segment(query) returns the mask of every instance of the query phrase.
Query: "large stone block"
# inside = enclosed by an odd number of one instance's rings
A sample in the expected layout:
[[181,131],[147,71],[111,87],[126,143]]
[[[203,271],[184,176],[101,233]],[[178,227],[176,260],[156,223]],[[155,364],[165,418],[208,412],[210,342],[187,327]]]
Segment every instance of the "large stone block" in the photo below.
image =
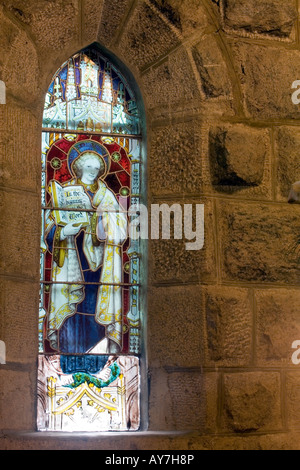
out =
[[2,190],[0,200],[0,211],[2,223],[0,231],[0,238],[2,250],[0,264],[0,271],[2,274],[27,277],[30,279],[38,279],[39,267],[39,241],[41,221],[39,198],[28,192],[7,190]]
[[223,280],[230,281],[244,281],[258,283],[279,283],[287,285],[299,285],[299,249],[300,215],[298,206],[263,204],[256,203],[250,204],[226,201],[218,205],[219,230],[221,253],[221,275]]
[[233,126],[228,125],[215,127],[210,129],[208,146],[211,183],[215,191],[233,194],[238,192],[240,197],[245,192],[248,197],[254,194],[261,197],[262,195],[269,196],[271,192],[271,166],[270,162],[271,146],[271,142],[269,130],[250,127],[237,124]]
[[218,380],[218,374],[213,372],[211,373],[201,373],[193,370],[162,372],[162,370],[155,369],[151,371],[151,380],[149,413],[150,419],[149,426],[149,430],[190,431],[215,432],[217,424]]
[[255,0],[221,0],[221,8],[223,23],[226,31],[236,32],[244,36],[268,37],[278,39],[295,40],[295,24],[297,17],[296,3],[287,0],[261,0],[258,2]]
[[8,49],[3,53],[1,78],[5,83],[7,94],[10,93],[13,97],[26,104],[32,105],[36,101],[37,97],[41,92],[39,69],[39,61],[37,52],[35,47],[25,31],[20,30],[18,34],[14,34]]
[[287,424],[289,429],[295,429],[300,430],[300,375],[299,366],[295,366],[295,371],[287,372],[286,377],[286,402]]
[[168,379],[168,383],[172,402],[172,417],[174,425],[173,429],[180,430],[199,430],[212,432],[216,430],[218,386],[218,373],[195,373],[195,371],[189,372],[175,372],[171,374]]
[[[2,2],[10,14],[16,17],[18,21],[24,24],[24,27],[36,45],[42,55],[48,59],[41,63],[42,69],[50,71],[53,74],[60,63],[53,68],[53,64],[57,57],[59,52],[63,52],[62,57],[66,60],[68,56],[74,53],[80,48],[81,32],[81,9],[78,0],[29,0],[25,2],[21,0],[6,0]],[[59,59],[59,63],[64,60]],[[24,46],[20,51],[24,50]]]
[[292,347],[293,342],[300,339],[300,315],[299,311],[300,297],[300,291],[292,289],[269,289],[267,290],[261,290],[256,292],[257,315],[256,325],[257,329],[257,363],[260,365],[292,365],[292,355],[294,351]]
[[221,53],[218,43],[213,35],[204,35],[201,40],[192,46],[191,51],[197,70],[199,74],[203,93],[206,99],[217,98],[221,98],[232,99],[232,87],[228,72],[226,63]]
[[282,431],[282,432],[259,434],[239,434],[207,436],[196,437],[190,441],[191,444],[189,448],[191,450],[213,450],[217,451],[219,450],[224,451],[228,450],[241,451],[266,451],[300,450],[299,439],[299,432],[290,432]]
[[[186,243],[190,243],[185,238],[183,233],[183,240],[173,238],[171,223],[171,236],[169,240],[163,239],[161,232],[159,240],[149,240],[149,258],[151,261],[149,264],[149,278],[150,284],[160,285],[171,284],[184,284],[190,282],[199,284],[208,282],[216,279],[216,265],[215,236],[214,215],[213,202],[207,199],[197,200],[184,200],[184,204],[190,204],[192,208],[194,220],[196,211],[195,204],[204,205],[204,245],[202,249],[192,250],[187,249]],[[156,203],[160,205],[164,203],[169,205],[170,210],[175,201],[161,201]],[[182,214],[184,214],[184,205],[180,201],[178,202]],[[198,222],[198,229],[200,233],[201,222]],[[195,224],[193,229],[196,230]]]
[[158,9],[180,33],[185,38],[197,32],[198,35],[207,27],[208,23],[207,15],[203,6],[201,0],[150,0],[152,4],[158,8]]
[[1,278],[0,283],[0,339],[4,341],[6,345],[6,362],[27,363],[33,360],[35,361],[38,349],[37,342],[38,335],[39,283],[28,282],[25,277],[23,280]]
[[149,425],[148,429],[151,430],[161,429],[163,431],[170,429],[172,429],[172,404],[170,392],[168,384],[168,375],[163,369],[154,369],[148,372],[149,396],[149,409],[148,413],[149,417]]
[[[107,46],[111,45],[118,35],[122,33],[121,27],[126,15],[129,11],[130,7],[132,3],[131,0],[103,0],[102,4],[103,3],[101,19],[99,30],[99,41]],[[122,47],[122,44],[119,45]]]
[[0,113],[0,149],[1,153],[0,172],[0,185],[12,188],[21,189],[38,192],[41,178],[41,158],[40,137],[39,133],[40,127],[35,116],[30,111],[25,108],[14,105],[7,102],[6,106],[1,106]]
[[136,7],[125,26],[125,29],[121,39],[122,49],[126,49],[126,56],[134,65],[140,69],[154,62],[156,62],[164,56],[171,50],[179,45],[179,40],[177,36],[167,23],[162,20],[148,5],[143,2],[138,2]]
[[91,43],[98,40],[99,27],[102,13],[103,9],[104,0],[83,0],[82,7],[82,16],[81,20],[82,26],[82,40],[86,43]]
[[277,171],[276,192],[277,199],[281,201],[287,201],[292,184],[300,180],[299,150],[300,144],[300,130],[296,127],[282,127],[277,129],[275,133],[276,166]]
[[151,190],[154,195],[172,195],[188,193],[200,194],[201,188],[201,165],[202,167],[201,153],[200,123],[196,120],[189,120],[191,121],[155,128],[153,127],[150,151],[148,157],[150,173],[149,181]]
[[17,37],[19,33],[19,31],[17,27],[10,19],[6,17],[3,11],[3,7],[1,4],[0,9],[0,20],[1,24],[0,39],[1,54],[0,61],[0,66],[1,80],[2,78],[2,69],[3,65],[6,61],[11,45]]
[[292,102],[292,84],[298,79],[298,75],[300,64],[300,52],[297,50],[291,50],[284,48],[268,47],[264,45],[256,45],[248,43],[236,43],[233,47],[233,54],[244,99],[244,103],[246,115],[260,120],[273,119],[299,119],[299,107]]
[[243,372],[245,373],[226,374],[224,377],[224,402],[222,420],[224,429],[238,433],[261,431],[277,431],[282,429],[281,404],[281,391],[280,374],[275,372]]
[[33,430],[35,427],[34,420],[35,412],[34,414],[35,393],[32,388],[31,376],[28,372],[19,370],[10,370],[4,369],[5,365],[0,370],[0,381],[1,385],[0,394],[0,426],[1,430],[13,430],[22,431]]
[[242,289],[231,287],[210,286],[203,288],[204,302],[203,306],[205,318],[205,346],[206,366],[231,367],[238,367],[250,365],[252,361],[252,327],[253,323],[252,308],[252,302],[250,292],[246,289]]
[[151,288],[148,292],[148,313],[147,320],[148,342],[148,354],[150,364],[154,367],[155,365],[189,367],[196,367],[204,363],[204,339],[203,316],[202,293],[200,286],[173,286],[164,288]]

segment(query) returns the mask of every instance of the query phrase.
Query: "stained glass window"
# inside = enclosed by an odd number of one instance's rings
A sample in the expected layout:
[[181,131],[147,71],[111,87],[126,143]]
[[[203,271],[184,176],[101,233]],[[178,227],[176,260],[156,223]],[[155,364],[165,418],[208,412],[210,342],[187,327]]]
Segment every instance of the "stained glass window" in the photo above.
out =
[[42,431],[117,431],[138,430],[140,425],[140,356],[141,348],[140,269],[140,242],[129,238],[129,207],[139,203],[141,176],[141,143],[140,120],[136,99],[128,84],[112,63],[95,48],[91,47],[70,58],[56,73],[46,95],[43,119],[42,148],[42,192],[41,197],[42,215],[40,273],[39,348],[38,375],[38,429]]

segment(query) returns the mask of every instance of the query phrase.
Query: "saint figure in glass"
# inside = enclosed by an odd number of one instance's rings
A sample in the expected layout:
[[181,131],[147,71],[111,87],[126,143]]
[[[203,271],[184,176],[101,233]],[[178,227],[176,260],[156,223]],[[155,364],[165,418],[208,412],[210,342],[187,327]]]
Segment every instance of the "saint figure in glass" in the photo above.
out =
[[47,327],[47,337],[52,349],[65,353],[118,353],[122,348],[122,253],[122,245],[127,237],[127,217],[120,205],[113,191],[109,189],[104,180],[109,164],[109,156],[104,146],[86,141],[71,148],[68,157],[68,166],[74,178],[62,184],[52,179],[47,190],[51,196],[51,209],[47,214],[45,241],[53,257],[52,264],[49,315]]

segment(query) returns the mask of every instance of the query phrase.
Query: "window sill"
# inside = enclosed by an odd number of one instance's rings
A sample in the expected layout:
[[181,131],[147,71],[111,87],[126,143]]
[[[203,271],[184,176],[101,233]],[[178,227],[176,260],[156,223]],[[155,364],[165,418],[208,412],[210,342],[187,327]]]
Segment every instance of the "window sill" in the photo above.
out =
[[121,451],[150,450],[186,449],[191,433],[182,431],[147,431],[125,432],[103,432],[96,433],[80,432],[74,433],[58,432],[10,431],[2,431],[0,435],[0,449],[5,450],[83,450]]
[[115,431],[99,432],[71,432],[49,431],[19,431],[7,430],[9,431],[2,430],[0,435],[0,439],[4,437],[22,437],[38,439],[49,438],[54,437],[52,438],[70,437],[79,438],[81,437],[96,438],[96,439],[104,437],[108,438],[112,437],[129,437],[133,438],[138,437],[173,437],[184,436],[190,433],[192,431],[137,431],[119,432]]

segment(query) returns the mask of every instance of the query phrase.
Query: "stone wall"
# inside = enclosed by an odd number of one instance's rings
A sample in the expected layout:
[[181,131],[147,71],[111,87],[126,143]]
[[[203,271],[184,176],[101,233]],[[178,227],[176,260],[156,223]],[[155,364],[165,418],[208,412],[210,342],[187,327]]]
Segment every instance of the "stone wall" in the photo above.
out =
[[[300,42],[298,0],[2,0],[0,7],[0,78],[7,86],[7,105],[0,105],[0,190],[1,194],[0,339],[6,342],[8,364],[0,366],[0,448],[167,449],[300,449],[300,367],[292,363],[292,342],[300,338],[299,291],[299,261],[300,206],[287,203],[290,186],[300,179],[299,149],[300,139],[299,123],[300,107],[292,102],[292,83],[300,78]],[[142,93],[146,110],[148,150],[148,203],[205,204],[205,245],[201,251],[186,251],[184,241],[150,241],[148,304],[149,431],[132,436],[100,437],[46,436],[35,432],[40,210],[40,143],[43,100],[52,75],[69,56],[95,41],[110,50],[131,70]]]

